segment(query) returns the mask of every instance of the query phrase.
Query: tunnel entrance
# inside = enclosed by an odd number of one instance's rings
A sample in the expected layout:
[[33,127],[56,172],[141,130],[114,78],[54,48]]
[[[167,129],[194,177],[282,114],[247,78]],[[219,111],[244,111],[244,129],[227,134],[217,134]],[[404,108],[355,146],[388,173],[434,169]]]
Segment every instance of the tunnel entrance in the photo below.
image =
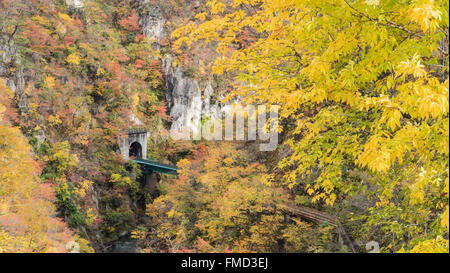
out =
[[142,158],[142,147],[140,143],[138,142],[133,142],[130,146],[129,153],[129,157]]

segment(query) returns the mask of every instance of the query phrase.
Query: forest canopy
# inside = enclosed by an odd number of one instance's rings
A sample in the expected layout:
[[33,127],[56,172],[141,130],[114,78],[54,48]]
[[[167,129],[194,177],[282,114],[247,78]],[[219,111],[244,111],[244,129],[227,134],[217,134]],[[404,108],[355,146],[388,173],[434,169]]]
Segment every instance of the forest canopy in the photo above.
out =
[[196,20],[176,30],[172,35],[175,47],[183,51],[197,42],[216,45],[217,58],[211,72],[218,75],[230,75],[236,84],[227,98],[239,96],[246,103],[263,103],[280,105],[284,144],[290,150],[289,155],[280,157],[275,167],[265,178],[268,185],[278,184],[297,189],[298,195],[308,197],[312,203],[342,207],[347,199],[361,193],[368,196],[370,208],[352,220],[364,222],[361,237],[376,233],[380,241],[386,241],[385,251],[448,251],[449,126],[448,29],[448,1],[421,0],[417,1],[307,1],[284,0],[229,1],[215,0],[206,2],[207,10],[196,15]]
[[[445,0],[153,0],[88,0],[80,1],[42,0],[0,0],[0,252],[66,252],[75,243],[79,252],[106,252],[125,237],[136,244],[137,252],[367,252],[366,243],[377,242],[381,252],[449,252],[449,3]],[[182,118],[172,112],[175,102],[190,103],[186,115],[189,119],[212,111],[204,106],[221,106],[238,101],[246,105],[279,105],[278,149],[268,152],[257,150],[259,141],[221,142],[202,140],[178,141],[168,138],[170,128]],[[153,172],[156,189],[150,192],[147,182],[150,174],[135,161],[124,159],[118,142],[138,126],[148,131],[147,158],[179,167],[177,177]],[[204,124],[212,118],[212,114],[199,121]]]

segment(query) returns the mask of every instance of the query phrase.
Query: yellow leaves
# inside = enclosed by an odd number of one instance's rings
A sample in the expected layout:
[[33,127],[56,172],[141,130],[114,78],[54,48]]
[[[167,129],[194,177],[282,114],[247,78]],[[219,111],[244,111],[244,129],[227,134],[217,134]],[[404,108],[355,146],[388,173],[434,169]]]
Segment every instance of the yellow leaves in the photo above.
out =
[[0,122],[2,119],[2,114],[6,109],[1,103],[0,105]]
[[71,154],[70,151],[70,145],[68,141],[62,141],[64,142],[60,142],[53,144],[55,145],[51,148],[51,152],[50,156],[43,158],[45,162],[53,162],[57,163],[57,168],[59,172],[63,172],[68,170],[78,165],[79,160],[77,156],[75,154]]
[[333,206],[335,202],[337,197],[335,193],[331,193],[333,194],[330,194],[328,198],[325,199],[325,203],[329,206]]
[[114,172],[111,176],[111,177],[109,181],[109,182],[114,183],[119,182],[121,180],[122,176],[120,174],[116,174]]
[[52,24],[53,23],[49,20],[41,16],[34,16],[33,15],[32,20],[39,24],[44,26],[48,26]]
[[356,108],[361,102],[361,94],[358,92],[353,91],[355,90],[346,89],[342,89],[334,92],[328,96],[329,100],[331,100],[335,102],[341,102],[346,104],[353,108],[354,107]]
[[9,253],[18,252],[25,249],[25,247],[29,241],[29,239],[24,236],[19,236],[16,234],[10,233],[3,230],[0,230],[0,253]]
[[86,219],[87,223],[89,226],[92,225],[97,218],[97,216],[94,212],[93,208],[88,208],[86,211]]
[[147,234],[148,233],[144,231],[139,229],[138,229],[131,231],[131,238],[136,239],[141,239],[139,240],[145,239],[145,238]]
[[366,166],[372,171],[381,172],[385,172],[390,168],[392,160],[391,157],[391,151],[385,144],[388,139],[380,134],[371,137],[368,142],[364,145],[364,149],[363,153],[359,156],[356,163],[362,166]]
[[402,61],[397,68],[396,74],[397,76],[401,76],[412,75],[417,78],[423,78],[427,77],[427,70],[426,72],[425,67],[422,63],[421,65],[421,60],[418,54],[416,53],[410,60],[406,61]]
[[331,67],[331,66],[327,59],[318,57],[315,57],[311,62],[308,67],[302,70],[302,73],[306,75],[310,78],[311,81],[317,81],[322,79],[330,71]]
[[71,55],[70,53],[66,59],[66,61],[70,64],[75,65],[79,65],[80,63],[80,57],[76,54],[72,53]]
[[105,70],[104,69],[100,67],[100,68],[97,69],[97,71],[96,75],[99,77],[104,75],[105,74]]
[[177,162],[177,166],[179,170],[178,171],[180,175],[187,175],[187,173],[188,169],[191,164],[191,162],[187,159],[182,159]]
[[380,4],[380,0],[366,0],[366,4],[369,5],[374,6],[378,6]]
[[0,171],[0,252],[38,252],[59,251],[58,246],[66,240],[71,238],[59,238],[57,233],[62,230],[64,231],[64,226],[60,225],[53,217],[56,212],[53,207],[52,200],[48,200],[46,196],[50,193],[49,189],[40,183],[37,176],[38,172],[38,166],[31,154],[31,149],[26,138],[21,133],[18,129],[7,125],[0,125]]
[[449,102],[448,93],[441,94],[434,92],[430,87],[424,86],[421,89],[421,96],[418,101],[419,105],[418,113],[420,118],[425,119],[431,118],[435,119],[444,115],[448,113],[449,109]]
[[94,253],[94,249],[90,246],[90,242],[88,240],[81,238],[77,236],[76,238],[76,242],[79,246],[80,248],[80,252],[83,253]]
[[426,187],[431,183],[430,178],[427,174],[426,170],[422,168],[420,174],[419,172],[418,178],[410,187],[410,204],[412,205],[421,204],[425,201],[426,193]]
[[48,117],[48,121],[51,126],[55,126],[61,124],[62,122],[59,116],[60,115],[51,115]]
[[422,79],[412,82],[407,82],[403,84],[398,84],[397,89],[399,92],[398,96],[396,100],[402,103],[402,109],[407,113],[414,118],[422,120],[433,119],[442,119],[449,112],[449,98],[448,79],[443,82],[439,82],[435,77],[427,77],[426,80]]
[[387,127],[391,129],[393,131],[397,128],[401,126],[401,122],[402,114],[398,109],[396,109],[389,108],[384,111],[382,116],[380,120],[380,123],[382,123],[386,121]]
[[440,236],[439,236],[434,239],[428,240],[423,241],[414,246],[410,252],[413,253],[449,253],[449,241]]
[[423,32],[427,32],[428,30],[433,31],[439,27],[439,23],[441,19],[441,12],[435,8],[434,4],[434,0],[423,0],[417,2],[409,11],[409,16],[410,20],[420,25]]
[[14,95],[13,91],[7,87],[5,82],[3,78],[0,78],[0,92],[4,94],[6,94],[7,97],[12,98]]
[[326,90],[320,87],[314,87],[309,94],[306,95],[308,100],[315,103],[321,103],[327,99],[327,94]]
[[[0,80],[0,123],[2,120],[2,114],[6,111],[6,107],[1,103],[6,103],[10,100],[9,99],[13,97],[13,93],[6,85],[3,79],[1,77]],[[2,101],[5,100],[7,101]]]
[[232,157],[228,157],[224,159],[223,162],[225,166],[230,166],[234,163],[235,163],[234,159]]
[[30,109],[30,113],[36,113],[39,105],[33,102],[30,102],[29,105]]
[[198,14],[195,16],[195,18],[201,20],[199,21],[204,21],[206,19],[207,13],[203,12]]
[[73,22],[73,19],[67,14],[59,12],[58,15],[65,23],[69,24]]
[[4,216],[4,215],[8,214],[10,209],[8,203],[0,203],[0,216]]
[[447,205],[443,215],[442,214],[441,225],[448,233],[449,231],[449,206]]
[[216,14],[223,13],[226,7],[227,6],[223,3],[216,0],[212,1],[207,3],[207,4],[210,8],[210,10],[212,14]]
[[168,218],[172,218],[175,217],[176,213],[177,214],[175,210],[172,208],[171,210],[167,212],[167,216]]
[[132,98],[132,103],[134,107],[137,107],[138,106],[140,101],[139,95],[140,94],[136,93],[134,95],[133,93],[131,100]]
[[109,182],[115,184],[116,184],[119,186],[131,185],[132,184],[132,180],[127,176],[122,176],[121,174],[113,173],[110,178]]
[[92,188],[93,182],[88,180],[83,180],[78,186],[75,192],[80,198],[84,198],[87,194],[90,189]]
[[358,108],[360,110],[369,110],[372,108],[382,108],[380,107],[389,108],[398,108],[399,104],[394,102],[386,95],[380,95],[380,97],[370,97],[362,100],[359,105]]
[[447,176],[445,182],[445,184],[443,192],[448,198],[449,194],[449,172],[447,169]]

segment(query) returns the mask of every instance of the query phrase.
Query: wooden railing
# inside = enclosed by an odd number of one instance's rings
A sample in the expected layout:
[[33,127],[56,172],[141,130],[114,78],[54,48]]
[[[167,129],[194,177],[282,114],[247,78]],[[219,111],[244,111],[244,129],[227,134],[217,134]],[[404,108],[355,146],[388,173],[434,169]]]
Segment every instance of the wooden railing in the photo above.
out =
[[326,223],[336,228],[336,230],[343,240],[344,243],[353,254],[359,252],[359,248],[353,241],[346,231],[344,226],[341,224],[337,218],[327,214],[320,211],[305,207],[292,204],[280,206],[280,208],[287,213],[310,221],[320,225]]

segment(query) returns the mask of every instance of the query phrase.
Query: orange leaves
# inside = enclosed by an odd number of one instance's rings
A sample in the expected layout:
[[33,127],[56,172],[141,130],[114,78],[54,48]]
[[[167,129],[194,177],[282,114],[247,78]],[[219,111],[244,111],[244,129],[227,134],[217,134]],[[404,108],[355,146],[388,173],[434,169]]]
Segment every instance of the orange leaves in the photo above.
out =
[[0,126],[0,172],[0,212],[0,252],[64,252],[65,243],[71,239],[71,233],[65,224],[54,217],[55,209],[53,205],[54,197],[54,189],[48,184],[41,184],[36,175],[39,169],[30,152],[31,148],[26,139],[17,128],[13,128],[8,123]]
[[136,68],[142,68],[145,63],[143,60],[139,59],[137,60],[136,60],[135,64]]
[[139,18],[136,13],[134,10],[133,12],[129,17],[123,18],[117,23],[123,28],[128,31],[136,31],[140,30],[139,21],[138,23]]
[[[69,15],[61,5],[53,5],[52,1],[20,1],[5,2],[0,12],[4,19],[2,26],[5,33],[13,33],[15,24],[20,26],[10,42],[18,47],[12,54],[5,71],[6,77],[16,76],[20,65],[26,65],[26,79],[28,86],[23,95],[28,97],[30,101],[17,101],[28,110],[23,112],[23,119],[18,123],[29,136],[43,165],[42,180],[58,183],[58,208],[73,226],[86,228],[101,223],[90,198],[93,188],[101,195],[104,188],[102,183],[115,172],[125,176],[122,164],[111,144],[115,143],[118,131],[127,127],[130,110],[136,113],[147,126],[153,125],[162,127],[161,119],[167,118],[166,109],[159,103],[158,94],[162,82],[161,63],[152,58],[155,54],[140,30],[137,12],[132,12],[128,1],[120,1],[119,7],[110,1],[101,4],[93,0],[83,12],[83,25],[76,12]],[[53,189],[48,184],[40,185],[36,177],[41,170],[29,153],[31,149],[19,131],[10,125],[14,108],[9,106],[10,97],[15,95],[0,81],[0,214],[24,227],[25,231],[11,228],[12,233],[0,234],[0,250],[8,239],[18,246],[24,243],[18,251],[34,251],[40,246],[42,251],[60,251],[61,244],[48,243],[48,250],[44,242],[47,235],[53,240],[63,240],[63,235],[58,233],[65,229],[58,220],[51,217],[55,214]],[[116,198],[126,191],[107,186],[110,194]],[[122,178],[112,184],[130,184],[128,179]],[[34,237],[18,236],[22,232],[33,231]],[[32,16],[27,12],[21,13],[20,5],[32,10]],[[3,195],[6,189],[10,195]],[[33,205],[40,208],[31,210]],[[130,206],[124,201],[124,207]],[[21,214],[14,214],[19,209]],[[94,180],[87,182],[86,178]]]
[[15,120],[17,116],[17,111],[12,106],[12,100],[11,100],[14,94],[13,93],[6,85],[3,79],[0,78],[0,124],[4,123],[2,122],[7,122]]
[[165,105],[160,105],[162,106],[153,106],[154,110],[156,111],[158,116],[165,120],[170,120],[171,117],[168,115],[167,114],[167,109]]

